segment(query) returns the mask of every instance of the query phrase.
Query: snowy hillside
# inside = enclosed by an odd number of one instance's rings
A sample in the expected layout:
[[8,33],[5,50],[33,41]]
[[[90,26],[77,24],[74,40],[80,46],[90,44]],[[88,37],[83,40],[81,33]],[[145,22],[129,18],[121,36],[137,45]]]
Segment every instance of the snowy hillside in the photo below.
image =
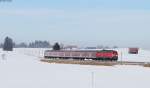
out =
[[[0,51],[0,80],[0,88],[150,88],[149,81],[150,83],[150,78],[149,76],[150,72],[150,68],[148,68],[140,66],[108,66],[110,67],[102,66],[89,66],[73,65],[53,64],[44,63],[39,61],[38,54],[33,56],[26,50],[16,50],[13,52],[6,52]],[[142,50],[139,56],[129,55],[131,59],[133,57],[138,57],[144,55],[144,57],[149,57],[148,54],[150,52],[146,51],[142,52],[144,50]],[[5,52],[5,58],[2,58],[2,56]],[[128,54],[123,50],[124,51],[124,55]],[[122,57],[127,57],[128,60],[128,56],[124,56]],[[118,51],[122,51],[122,48],[121,50]],[[31,53],[35,53],[35,50],[34,52]],[[92,75],[93,72],[93,77]]]

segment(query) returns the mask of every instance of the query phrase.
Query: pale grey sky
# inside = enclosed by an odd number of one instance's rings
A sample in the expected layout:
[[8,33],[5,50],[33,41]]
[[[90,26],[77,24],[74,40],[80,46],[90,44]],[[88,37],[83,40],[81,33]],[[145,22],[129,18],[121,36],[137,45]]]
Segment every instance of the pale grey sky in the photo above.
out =
[[106,45],[111,46],[116,45],[122,47],[130,47],[135,46],[145,48],[150,48],[150,43],[149,39],[150,35],[150,5],[149,7],[150,1],[148,0],[110,0],[76,0],[72,1],[68,0],[58,0],[54,1],[46,0],[30,0],[26,1],[20,0],[13,0],[13,2],[0,2],[0,39],[1,43],[7,35],[11,37],[17,42],[29,42],[35,40],[47,40],[53,43],[57,41],[62,43],[69,44],[77,44],[82,46],[87,45],[85,46]]

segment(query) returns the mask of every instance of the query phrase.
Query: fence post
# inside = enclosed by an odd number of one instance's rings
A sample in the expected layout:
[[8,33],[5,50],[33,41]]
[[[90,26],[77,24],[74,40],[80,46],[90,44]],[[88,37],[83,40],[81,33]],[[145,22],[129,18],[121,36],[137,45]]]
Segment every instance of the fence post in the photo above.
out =
[[122,58],[123,60],[122,54],[122,50],[121,53],[121,65],[123,65]]
[[91,82],[92,88],[94,88],[94,72],[92,72],[92,82],[91,80],[92,84]]

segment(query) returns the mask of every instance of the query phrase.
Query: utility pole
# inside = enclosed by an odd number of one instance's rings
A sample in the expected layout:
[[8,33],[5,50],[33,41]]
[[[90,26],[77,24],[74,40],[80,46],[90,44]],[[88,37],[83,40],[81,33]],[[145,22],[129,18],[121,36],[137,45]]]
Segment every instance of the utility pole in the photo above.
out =
[[92,84],[92,88],[94,88],[94,72],[92,72],[92,82],[91,80]]
[[122,59],[123,58],[122,55],[122,51],[121,54],[121,66],[123,64]]

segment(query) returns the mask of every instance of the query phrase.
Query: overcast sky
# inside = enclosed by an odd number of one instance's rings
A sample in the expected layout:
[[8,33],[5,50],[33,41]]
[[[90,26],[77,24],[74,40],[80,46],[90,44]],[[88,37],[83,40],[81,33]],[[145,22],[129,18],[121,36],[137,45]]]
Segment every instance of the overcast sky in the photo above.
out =
[[122,47],[135,47],[150,48],[150,1],[148,0],[12,0],[12,2],[0,2],[0,42],[2,42],[6,36],[10,36],[16,42],[29,42],[35,40],[47,40],[53,43],[57,41],[62,43],[69,44],[77,44],[81,46],[87,45],[86,46],[104,45],[112,46],[116,45]]

